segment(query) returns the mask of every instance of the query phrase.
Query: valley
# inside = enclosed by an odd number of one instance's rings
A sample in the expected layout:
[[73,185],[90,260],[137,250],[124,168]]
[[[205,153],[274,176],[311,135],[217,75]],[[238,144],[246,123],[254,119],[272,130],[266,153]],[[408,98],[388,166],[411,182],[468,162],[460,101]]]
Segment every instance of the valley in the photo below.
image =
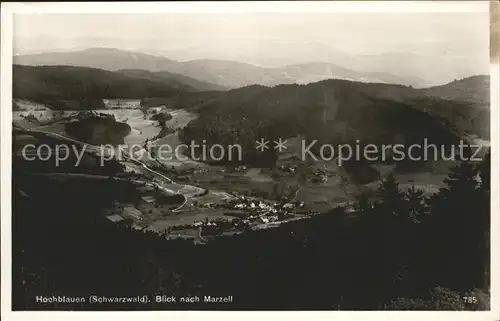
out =
[[[158,125],[144,117],[143,109],[126,109],[112,109],[96,110],[92,112],[101,115],[113,115],[118,122],[123,121],[130,125],[131,131],[125,138],[124,144],[118,144],[114,153],[118,154],[117,161],[125,171],[114,174],[118,177],[109,182],[108,176],[103,176],[91,169],[89,173],[68,173],[65,167],[53,169],[61,173],[35,173],[39,170],[31,161],[17,166],[21,168],[28,167],[28,173],[23,169],[21,176],[27,175],[32,180],[39,176],[50,181],[64,182],[69,187],[86,179],[101,181],[103,186],[116,184],[117,179],[133,190],[131,198],[111,202],[112,207],[105,207],[104,214],[113,221],[120,221],[124,219],[131,219],[135,228],[151,230],[162,233],[172,232],[172,237],[184,237],[193,238],[197,241],[205,241],[209,234],[202,238],[199,233],[194,233],[199,229],[200,223],[221,225],[230,233],[241,220],[226,214],[238,204],[257,202],[256,199],[265,199],[252,197],[247,193],[248,197],[237,194],[238,189],[224,188],[218,191],[219,182],[227,181],[228,176],[221,177],[217,180],[206,180],[214,173],[221,172],[220,168],[193,161],[157,161],[144,149],[135,151],[136,154],[143,154],[138,161],[127,150],[134,145],[142,144],[149,138],[156,136],[159,131]],[[17,129],[15,137],[21,136],[20,143],[16,145],[18,161],[21,163],[19,150],[24,147],[22,141],[27,136],[41,138],[40,142],[55,139],[59,143],[64,142],[75,143],[84,147],[94,157],[103,157],[101,148],[74,138],[65,132],[64,124],[80,117],[77,111],[69,111],[67,116],[54,119],[40,120],[39,126],[29,126],[25,129]],[[197,116],[184,110],[171,110],[159,106],[156,110],[170,113],[173,117],[166,124],[176,130],[186,125]],[[152,146],[169,143],[172,147],[180,143],[176,132],[150,142]],[[251,227],[259,229],[269,222],[260,218],[269,211],[262,212],[252,217],[252,221],[242,220]],[[248,190],[250,183],[246,181],[245,172],[233,176],[233,180]],[[198,178],[189,181],[199,183],[200,187],[183,183],[187,180],[185,173],[194,173]],[[162,205],[165,197],[172,199],[177,195],[182,197],[177,201],[169,201],[169,206]],[[13,123],[20,127],[19,120],[24,120],[20,111]],[[280,221],[293,220],[298,217],[290,213]],[[242,213],[252,213],[256,210],[250,207]],[[30,196],[32,192],[23,188],[23,192]],[[33,153],[28,153],[29,157],[33,157]],[[116,189],[110,185],[109,189]],[[234,220],[239,222],[230,223]]]
[[[326,212],[335,207],[350,208],[361,195],[375,199],[380,181],[392,173],[405,190],[415,186],[429,195],[438,191],[454,162],[433,163],[427,170],[402,171],[390,164],[366,164],[361,166],[377,175],[360,178],[360,168],[353,170],[340,165],[337,159],[308,162],[300,159],[301,142],[317,137],[326,142],[349,143],[348,131],[336,132],[347,126],[359,140],[366,133],[372,142],[377,142],[376,125],[371,131],[361,131],[363,119],[352,113],[353,108],[383,108],[385,114],[392,109],[381,104],[400,104],[399,109],[409,108],[398,102],[374,101],[360,84],[361,92],[350,92],[345,81],[329,81],[305,86],[285,85],[272,90],[267,87],[256,88],[248,87],[206,98],[195,98],[188,107],[185,98],[171,97],[167,99],[121,98],[104,98],[96,109],[80,110],[55,110],[45,104],[23,99],[16,99],[13,122],[23,136],[34,133],[46,135],[45,139],[69,140],[90,146],[94,157],[103,157],[101,148],[88,138],[76,137],[68,132],[68,124],[77,124],[89,119],[102,120],[111,117],[112,121],[129,128],[119,141],[108,136],[101,144],[112,144],[112,160],[124,168],[114,175],[128,183],[152,187],[157,192],[141,191],[141,187],[132,187],[142,197],[140,201],[130,199],[112,203],[104,211],[112,221],[131,220],[136,228],[151,230],[175,238],[190,238],[203,243],[215,235],[238,233],[247,229],[260,229]],[[262,125],[261,135],[272,140],[282,135],[288,143],[286,150],[271,157],[271,163],[261,165],[251,162],[236,163],[195,161],[190,157],[181,160],[172,152],[155,158],[159,147],[168,145],[172,151],[182,144],[188,144],[190,140],[196,141],[200,135],[205,135],[209,145],[218,142],[239,142],[253,154],[258,137],[251,132]],[[274,119],[287,109],[300,114],[307,96],[322,97],[322,102],[307,102],[313,105],[320,103],[320,114],[308,113],[306,120],[317,124],[308,129],[292,118],[282,132],[267,131],[267,123],[254,122],[255,117]],[[437,122],[429,137],[438,138],[445,144],[457,142],[455,137]],[[216,127],[220,135],[214,138],[205,132],[193,132],[199,124],[211,126],[214,119]],[[84,177],[109,181],[90,170]],[[394,137],[410,137],[401,128],[395,128]],[[171,115],[161,124],[153,117],[160,114]],[[283,101],[272,97],[288,92],[293,95]],[[161,205],[165,197],[175,200],[175,196],[180,196],[177,201],[168,201],[169,206]],[[237,130],[226,134],[222,131],[229,126],[236,126]],[[415,130],[410,141],[417,141],[420,134]],[[74,184],[72,175],[65,174],[69,185]],[[386,131],[381,141],[392,142]],[[231,106],[235,103],[247,105],[246,109]],[[253,105],[258,106],[251,114],[246,113]],[[192,156],[184,147],[180,154]],[[349,114],[341,109],[350,106]],[[274,111],[265,108],[270,103]],[[408,95],[403,87],[403,98]],[[58,173],[57,180],[64,180]],[[424,112],[419,117],[428,117]],[[416,122],[414,115],[410,122]],[[306,90],[311,93],[299,93]]]

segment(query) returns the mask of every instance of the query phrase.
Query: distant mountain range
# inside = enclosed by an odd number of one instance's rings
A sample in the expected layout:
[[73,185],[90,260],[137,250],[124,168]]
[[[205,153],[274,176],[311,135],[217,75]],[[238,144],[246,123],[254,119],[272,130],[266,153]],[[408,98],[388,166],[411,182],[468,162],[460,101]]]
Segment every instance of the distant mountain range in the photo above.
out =
[[483,43],[486,39],[478,37],[477,42],[464,44],[458,51],[462,54],[456,55],[457,49],[448,49],[446,44],[430,40],[426,42],[408,42],[404,52],[392,51],[384,52],[375,48],[371,53],[356,53],[343,51],[335,44],[312,40],[305,42],[279,41],[267,42],[259,46],[241,39],[230,48],[223,46],[219,47],[209,42],[178,48],[163,49],[153,48],[142,48],[138,51],[177,60],[195,60],[201,57],[210,59],[214,58],[244,62],[269,67],[279,67],[285,65],[295,65],[316,62],[330,63],[351,70],[363,72],[376,72],[392,74],[406,81],[401,83],[418,87],[425,87],[445,84],[455,79],[461,79],[476,74],[485,74],[489,72],[488,45]]
[[[281,68],[282,66],[307,64],[313,62],[331,64],[362,73],[382,73],[394,75],[404,80],[401,84],[423,87],[442,85],[456,79],[461,79],[477,74],[485,74],[489,72],[489,55],[487,37],[477,37],[476,41],[452,45],[430,39],[426,41],[407,41],[404,51],[385,51],[383,42],[378,48],[371,47],[366,50],[347,51],[342,44],[316,40],[302,41],[273,40],[257,43],[243,39],[235,39],[230,46],[215,43],[209,39],[184,44],[170,43],[163,46],[151,45],[161,43],[160,39],[143,38],[134,40],[127,39],[126,43],[119,39],[104,36],[82,37],[65,41],[47,35],[35,41],[31,38],[16,37],[15,54],[31,54],[55,51],[73,52],[86,50],[90,48],[116,48],[159,57],[165,57],[173,61],[212,60],[236,61],[264,67]],[[127,65],[126,69],[135,68]]]
[[44,65],[66,65],[96,68],[112,71],[124,70],[143,70],[153,72],[167,72],[171,74],[153,75],[154,79],[167,77],[173,81],[178,81],[200,90],[213,90],[240,87],[255,84],[270,86],[282,84],[305,84],[332,78],[366,82],[378,82],[419,87],[424,86],[429,82],[414,76],[398,76],[397,73],[355,71],[332,63],[324,63],[320,62],[289,65],[282,67],[268,68],[234,61],[205,59],[182,62],[148,54],[105,48],[92,48],[76,51],[43,53],[26,55],[19,55],[14,57],[14,64],[35,66]]

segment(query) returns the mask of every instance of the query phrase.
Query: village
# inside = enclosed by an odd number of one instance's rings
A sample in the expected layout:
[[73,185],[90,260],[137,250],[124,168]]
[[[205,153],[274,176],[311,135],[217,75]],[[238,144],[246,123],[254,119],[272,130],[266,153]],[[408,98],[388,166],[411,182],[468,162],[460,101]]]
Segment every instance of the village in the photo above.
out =
[[[207,217],[203,220],[199,220],[195,221],[191,224],[173,226],[165,230],[167,237],[173,238],[191,235],[199,240],[204,241],[215,236],[224,235],[231,235],[250,230],[255,230],[269,228],[278,226],[282,223],[305,218],[315,215],[320,213],[304,209],[305,205],[303,201],[288,201],[284,200],[270,203],[253,197],[240,196],[221,202],[210,202],[202,204],[198,204],[196,200],[190,206],[213,210],[220,211],[223,216],[218,216],[213,219]],[[198,234],[192,234],[187,231],[197,230]]]
[[[306,183],[316,187],[326,183],[333,173],[326,169],[309,167],[305,171],[299,159],[289,158],[274,168],[258,169],[242,164],[231,166],[180,166],[167,165],[158,160],[148,143],[158,138],[152,136],[143,142],[143,148],[150,152],[151,158],[141,160],[147,164],[146,170],[141,162],[134,162],[118,157],[127,169],[115,177],[130,182],[151,181],[152,185],[137,188],[138,199],[133,202],[116,203],[105,215],[109,220],[116,222],[129,221],[134,228],[155,230],[166,235],[170,238],[192,238],[203,241],[219,235],[229,235],[246,231],[276,227],[282,223],[309,217],[317,213],[296,195],[301,186],[296,184],[296,178],[305,173]],[[92,110],[67,113],[61,111],[59,117],[51,117],[50,123],[72,118],[81,119],[93,116],[116,120],[114,113],[109,114]],[[284,179],[290,181],[290,185],[273,190],[273,186]],[[120,101],[105,101],[109,109],[121,105]],[[268,179],[262,183],[270,186],[265,188],[258,184],[259,179]],[[150,112],[156,116],[164,107]],[[126,122],[130,119],[122,114],[120,120]],[[166,186],[170,191],[164,196],[165,190],[159,186]],[[143,117],[138,114],[137,119],[149,122]],[[193,188],[197,185],[206,188]]]

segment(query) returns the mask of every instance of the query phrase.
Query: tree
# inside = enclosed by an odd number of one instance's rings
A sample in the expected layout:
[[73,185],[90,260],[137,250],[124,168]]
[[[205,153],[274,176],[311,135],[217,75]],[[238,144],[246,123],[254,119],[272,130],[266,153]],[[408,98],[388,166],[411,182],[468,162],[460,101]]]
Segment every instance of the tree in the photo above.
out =
[[480,183],[480,189],[485,192],[489,194],[491,178],[491,153],[489,150],[488,153],[483,157],[482,161],[478,164],[477,169],[479,173]]
[[467,310],[467,307],[462,297],[458,292],[442,287],[435,287],[427,294],[425,298],[397,298],[396,300],[392,300],[389,304],[385,305],[385,309],[392,310],[445,310],[458,311]]
[[355,206],[354,206],[357,212],[361,215],[365,215],[365,214],[373,212],[374,206],[374,204],[369,200],[368,196],[364,193],[357,198],[357,200]]
[[399,184],[391,173],[387,178],[383,180],[378,190],[379,195],[381,199],[381,204],[384,210],[389,211],[392,215],[397,216],[401,216],[403,209],[402,207],[403,203],[404,195],[399,188]]
[[491,194],[490,190],[491,174],[491,155],[489,151],[484,157],[481,163],[477,167],[479,174],[480,182],[478,191],[480,200],[478,211],[478,226],[477,230],[478,236],[482,235],[482,239],[479,244],[480,257],[484,258],[483,263],[483,280],[478,285],[479,289],[488,290],[490,285],[489,284],[490,274],[489,270],[490,266],[490,243],[491,211],[490,204]]
[[307,185],[308,179],[308,177],[310,173],[310,168],[309,164],[305,164],[298,166],[298,167],[296,171],[297,173],[297,179],[301,187]]
[[414,223],[420,223],[423,217],[428,214],[428,208],[426,204],[426,199],[424,196],[424,191],[420,189],[415,188],[415,186],[410,187],[404,195],[408,209],[407,208],[409,219]]
[[[484,238],[489,230],[489,197],[481,193],[480,184],[479,166],[469,161],[465,161],[452,168],[450,173],[444,181],[446,185],[431,200],[431,211],[428,238],[428,257],[436,262],[435,268],[441,271],[435,271],[436,275],[440,275],[442,284],[452,288],[461,288],[466,290],[466,284],[470,287],[486,288],[488,286],[484,274],[489,271],[489,266],[484,263],[488,261],[488,247],[489,239]],[[472,279],[464,280],[464,275],[468,275]],[[453,266],[452,271],[447,267]]]
[[276,199],[280,200],[284,197],[285,193],[285,183],[281,181],[277,182],[273,185],[273,195]]

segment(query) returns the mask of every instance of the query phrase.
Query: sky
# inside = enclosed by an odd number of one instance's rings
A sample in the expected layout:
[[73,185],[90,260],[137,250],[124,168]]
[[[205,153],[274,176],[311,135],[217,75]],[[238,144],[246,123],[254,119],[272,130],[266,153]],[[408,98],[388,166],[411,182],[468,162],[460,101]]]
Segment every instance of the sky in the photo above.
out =
[[377,54],[389,52],[411,52],[429,55],[447,54],[457,56],[481,55],[488,52],[488,12],[462,13],[328,13],[292,13],[178,14],[15,14],[14,19],[14,53],[44,52],[93,47],[112,47],[120,49],[135,50],[161,55],[177,60],[184,60],[208,58],[215,59],[231,59],[263,64],[274,63],[281,58],[288,61],[324,59],[321,53],[328,52],[356,54]]

